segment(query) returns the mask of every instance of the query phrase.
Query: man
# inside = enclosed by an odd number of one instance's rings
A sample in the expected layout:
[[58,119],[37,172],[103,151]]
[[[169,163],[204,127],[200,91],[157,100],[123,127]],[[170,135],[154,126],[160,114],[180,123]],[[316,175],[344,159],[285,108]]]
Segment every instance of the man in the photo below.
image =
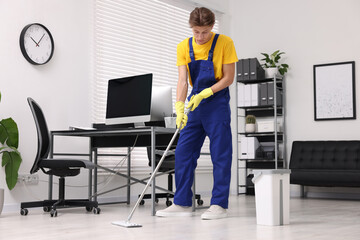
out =
[[[232,156],[232,138],[230,124],[229,87],[233,82],[235,70],[235,64],[238,60],[233,42],[230,37],[213,33],[212,29],[215,22],[215,15],[208,8],[196,8],[191,12],[189,20],[194,36],[183,41],[177,46],[177,63],[179,75],[177,87],[177,101],[175,105],[177,116],[176,122],[177,126],[182,128],[175,153],[175,173],[176,189],[173,205],[163,210],[157,211],[156,215],[164,217],[173,216],[189,216],[193,214],[191,207],[192,203],[192,194],[191,187],[193,183],[194,173],[203,143],[206,136],[210,138],[210,150],[213,167],[214,186],[212,192],[211,207],[201,215],[202,219],[212,219],[225,218],[227,214]],[[192,91],[188,98],[188,107],[192,109],[188,117],[184,112],[186,96],[188,89],[188,76]]]

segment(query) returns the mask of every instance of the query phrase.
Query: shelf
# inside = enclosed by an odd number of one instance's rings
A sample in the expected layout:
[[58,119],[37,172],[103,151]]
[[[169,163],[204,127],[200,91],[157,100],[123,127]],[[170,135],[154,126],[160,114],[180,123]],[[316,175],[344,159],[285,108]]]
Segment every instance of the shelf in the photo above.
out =
[[[272,120],[277,123],[280,121],[283,125],[285,127],[286,109],[286,98],[285,94],[286,90],[286,82],[284,77],[275,77],[258,80],[238,80],[236,86],[236,87],[241,89],[237,94],[245,94],[245,90],[250,88],[253,92],[254,85],[259,84],[257,98],[261,97],[261,102],[258,98],[258,104],[266,104],[268,105],[246,106],[237,106],[237,121],[242,123],[243,118],[247,115],[253,115],[260,120]],[[256,132],[252,133],[240,132],[245,130],[241,128],[237,130],[237,140],[244,136],[257,138],[259,143],[268,143],[273,142],[276,147],[272,155],[267,156],[275,158],[265,159],[266,155],[258,155],[259,157],[254,159],[242,158],[244,155],[238,157],[237,168],[238,178],[243,176],[245,171],[246,180],[240,185],[239,179],[237,183],[239,187],[245,188],[245,194],[250,195],[254,195],[255,193],[251,175],[253,169],[277,169],[286,168],[287,163],[286,158],[286,142],[285,128],[282,128],[278,131],[266,132]],[[282,155],[279,155],[279,145],[282,145]],[[270,102],[270,94],[272,95],[274,102]],[[244,105],[243,99],[239,99],[242,105]],[[249,95],[247,91],[245,96]]]
[[[274,169],[275,167],[275,161],[263,161],[261,162],[246,162],[246,168],[249,169]],[[278,161],[277,163],[277,167],[279,168],[283,168],[284,164],[283,165],[283,161]]]
[[[240,158],[237,160],[242,161],[254,161],[252,162],[256,161],[258,162],[262,161],[267,162],[272,162],[270,161],[274,162],[276,160],[274,159],[270,159],[258,158],[252,159]],[[280,161],[283,161],[283,159],[278,159],[278,163]]]
[[[275,135],[275,132],[263,132],[247,133],[243,132],[241,133],[237,133],[241,135],[252,136],[264,136]],[[284,133],[282,132],[277,132],[277,134],[281,135]]]
[[[272,105],[261,105],[259,106],[238,106],[238,108],[248,110],[272,110],[272,111],[274,110],[274,106]],[[277,108],[278,110],[283,108],[282,105],[278,105]]]
[[[245,84],[261,83],[273,81],[275,80],[272,78],[265,78],[267,79],[257,80],[238,80],[237,82]],[[282,78],[276,78],[276,83],[282,83]]]

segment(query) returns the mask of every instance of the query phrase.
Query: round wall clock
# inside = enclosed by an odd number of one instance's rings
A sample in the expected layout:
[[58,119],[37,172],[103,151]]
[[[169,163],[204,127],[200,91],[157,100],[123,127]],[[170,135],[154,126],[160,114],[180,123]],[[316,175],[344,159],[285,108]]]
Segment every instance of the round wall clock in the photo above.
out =
[[29,24],[24,27],[20,35],[20,45],[21,51],[26,60],[32,64],[36,65],[40,65],[45,64],[52,58],[54,50],[54,42],[52,36],[50,32],[46,27],[41,24],[37,23],[32,23],[34,24]]

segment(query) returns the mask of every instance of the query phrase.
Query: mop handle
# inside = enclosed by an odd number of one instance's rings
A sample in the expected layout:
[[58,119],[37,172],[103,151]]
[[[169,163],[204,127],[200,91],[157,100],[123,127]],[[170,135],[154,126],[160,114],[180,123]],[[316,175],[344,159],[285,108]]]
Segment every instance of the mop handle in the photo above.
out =
[[[141,194],[132,210],[129,215],[127,219],[128,223],[130,221],[136,209],[139,205],[145,194],[145,193],[152,181],[162,164],[167,154],[167,153],[175,140],[181,128],[183,123],[182,122],[175,132],[172,138],[167,147],[155,169],[152,174],[145,187]],[[187,109],[185,112],[186,116],[189,113],[190,109]]]

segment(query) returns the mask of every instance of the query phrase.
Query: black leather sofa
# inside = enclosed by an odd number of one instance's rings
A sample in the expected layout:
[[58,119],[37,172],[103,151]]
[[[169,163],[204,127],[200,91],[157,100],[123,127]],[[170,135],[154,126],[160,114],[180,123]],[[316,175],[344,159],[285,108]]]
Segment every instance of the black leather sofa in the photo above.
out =
[[304,197],[304,186],[342,187],[360,187],[360,141],[347,141],[294,141],[292,145],[289,168],[291,169],[290,180],[290,184],[297,184],[302,186],[302,194]]

